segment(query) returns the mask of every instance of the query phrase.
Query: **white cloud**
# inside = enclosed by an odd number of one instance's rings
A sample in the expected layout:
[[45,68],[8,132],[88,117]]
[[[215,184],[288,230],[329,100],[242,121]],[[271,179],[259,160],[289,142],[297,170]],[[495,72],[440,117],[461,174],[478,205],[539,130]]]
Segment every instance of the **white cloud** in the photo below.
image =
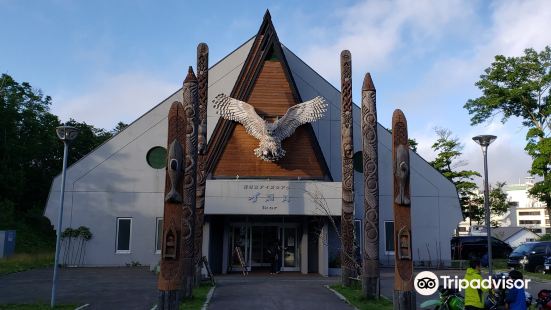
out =
[[[326,30],[334,40],[327,40],[322,44],[312,44],[304,53],[304,59],[323,76],[334,80],[339,74],[338,56],[343,49],[351,50],[355,71],[362,72],[376,68],[384,67],[394,59],[397,50],[407,51],[398,57],[424,50],[433,48],[435,43],[445,35],[456,32],[455,25],[463,25],[462,31],[466,31],[472,23],[468,23],[473,12],[469,2],[455,0],[451,1],[417,1],[399,0],[395,1],[364,1],[336,13],[341,18],[335,30],[328,27]],[[336,61],[327,61],[334,58]]]
[[465,168],[478,171],[483,175],[484,168],[483,155],[480,146],[473,141],[472,137],[481,134],[490,133],[498,137],[488,148],[488,171],[490,184],[494,184],[497,182],[517,183],[520,178],[521,182],[528,174],[531,163],[531,158],[524,150],[524,138],[526,131],[522,130],[516,132],[511,130],[510,126],[506,126],[496,120],[483,128],[479,126],[472,128],[471,131],[462,136],[461,141],[465,146],[463,157],[468,160],[468,164]]
[[109,76],[105,76],[92,83],[84,92],[54,96],[53,113],[58,115],[62,121],[66,121],[70,118],[88,123],[100,128],[111,129],[120,121],[128,123],[132,122],[178,89],[178,85],[170,83],[143,73],[130,72]]
[[[458,169],[478,171],[483,176],[484,171],[483,160],[483,155],[480,146],[471,139],[477,135],[490,133],[497,136],[497,139],[492,143],[488,149],[488,160],[489,178],[490,184],[494,184],[498,182],[516,183],[528,175],[528,170],[530,169],[531,159],[524,150],[524,138],[526,130],[520,127],[516,130],[511,130],[512,125],[507,126],[498,121],[494,121],[489,124],[473,127],[466,131],[459,134],[452,132],[452,137],[457,137],[463,146],[462,155],[458,160],[464,162],[465,166],[458,167]],[[436,157],[436,153],[430,148],[437,138],[434,127],[427,126],[421,130],[414,131],[410,136],[416,139],[418,143],[418,152],[422,157],[428,161],[432,161]],[[482,187],[482,178],[475,178],[477,183]],[[516,123],[514,124],[520,126],[520,124]]]
[[[455,56],[444,57],[433,62],[430,70],[426,71],[422,77],[423,82],[418,87],[411,91],[399,93],[399,90],[395,96],[397,102],[406,102],[417,105],[422,105],[426,108],[431,105],[438,105],[443,100],[437,97],[450,96],[451,92],[465,91],[470,94],[475,90],[474,84],[478,79],[483,70],[490,65],[496,55],[515,56],[522,55],[524,48],[534,48],[539,51],[551,43],[551,32],[546,30],[551,28],[551,2],[543,0],[520,1],[497,1],[490,7],[493,11],[489,20],[490,24],[488,28],[472,36],[475,40],[474,45],[464,47],[465,53]],[[462,102],[466,102],[467,96]]]
[[[467,112],[461,106],[470,98],[474,98],[479,95],[474,85],[485,68],[490,65],[495,55],[515,56],[522,55],[524,49],[531,47],[540,50],[551,43],[551,20],[551,2],[542,0],[530,1],[497,1],[490,6],[491,13],[488,27],[483,31],[474,35],[474,45],[465,47],[465,52],[442,58],[432,63],[432,67],[421,76],[422,81],[414,90],[400,92],[399,88],[393,95],[391,101],[407,103],[405,109],[418,119],[427,118],[422,114],[432,110],[431,117],[442,114],[444,124],[460,135],[465,148],[463,157],[470,163],[466,168],[483,172],[483,160],[480,148],[472,140],[472,136],[482,133],[496,134],[499,138],[489,147],[489,176],[491,184],[497,181],[516,182],[528,175],[531,159],[524,150],[526,132],[514,118],[504,125],[499,123],[500,117],[496,117],[491,123],[471,128],[465,128],[469,122]],[[429,146],[436,139],[425,132],[420,131],[420,154],[431,160],[434,156]],[[443,109],[443,104],[449,105]]]
[[533,47],[537,50],[541,49],[547,45],[551,44],[551,34],[548,29],[551,29],[551,3],[546,0],[518,0],[514,1],[495,1],[494,5],[495,9],[492,16],[493,27],[491,33],[492,42],[491,40],[487,46],[487,48],[492,54],[499,53],[509,56],[520,55],[525,48]]

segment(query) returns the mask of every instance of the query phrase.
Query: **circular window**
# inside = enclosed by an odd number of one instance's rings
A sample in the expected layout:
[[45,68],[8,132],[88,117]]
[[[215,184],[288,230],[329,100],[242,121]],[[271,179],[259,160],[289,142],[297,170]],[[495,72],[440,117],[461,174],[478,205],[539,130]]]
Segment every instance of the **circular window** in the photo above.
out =
[[357,151],[353,156],[353,166],[354,170],[360,173],[363,173],[363,160],[362,151]]
[[167,150],[163,147],[158,146],[150,149],[147,153],[146,158],[147,162],[152,168],[157,169],[162,169],[166,167],[167,155]]

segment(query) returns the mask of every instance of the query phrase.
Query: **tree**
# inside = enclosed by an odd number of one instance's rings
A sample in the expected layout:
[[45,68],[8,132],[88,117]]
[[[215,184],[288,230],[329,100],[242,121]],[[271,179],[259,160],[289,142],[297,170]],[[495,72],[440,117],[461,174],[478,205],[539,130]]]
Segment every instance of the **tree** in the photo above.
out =
[[[505,182],[497,182],[494,187],[490,187],[489,198],[489,203],[490,207],[491,215],[498,216],[505,214],[509,210],[509,206],[507,198],[507,193],[503,189],[506,184]],[[492,226],[495,227],[499,226],[499,222],[492,222]]]
[[[72,164],[109,139],[113,136],[112,131],[107,131],[103,129],[95,127],[84,122],[78,122],[71,118],[66,124],[67,125],[72,126],[78,129],[79,133],[76,139],[71,142],[69,156],[68,161],[68,165]],[[59,174],[59,168],[58,171]]]
[[55,135],[55,127],[59,125],[59,119],[48,111],[51,103],[51,97],[43,95],[41,91],[33,89],[29,83],[17,83],[10,75],[2,74],[0,81],[0,193],[4,200],[8,200],[15,204],[15,208],[19,213],[24,212],[38,205],[38,201],[43,201],[47,196],[48,188],[43,184],[50,184],[53,173],[58,172],[61,165],[62,150],[57,147],[59,142]]
[[[18,229],[17,251],[42,251],[53,245],[54,234],[50,223],[42,214],[49,192],[52,178],[61,172],[63,150],[62,143],[55,134],[55,128],[61,124],[57,116],[49,112],[52,99],[25,82],[19,83],[7,74],[1,74],[0,79],[0,229]],[[112,133],[71,119],[67,124],[77,127],[80,131],[79,136],[71,145],[69,164],[73,163],[112,136]]]
[[473,195],[469,197],[471,198],[467,202],[467,204],[464,209],[466,211],[465,215],[469,217],[469,225],[472,225],[473,222],[475,222],[479,225],[484,222],[485,215],[484,204],[484,198],[483,193],[478,192]]
[[113,135],[114,135],[120,132],[125,129],[125,128],[129,126],[129,124],[127,124],[121,121],[119,121],[116,126],[110,133]]
[[[490,213],[491,217],[500,216],[506,213],[509,209],[507,194],[503,189],[506,184],[505,182],[498,182],[493,186],[489,186],[489,199]],[[477,198],[472,200],[476,202],[476,204],[472,210],[471,216],[470,220],[477,222],[477,224],[482,224],[485,220],[484,199],[483,192],[478,194]],[[495,220],[491,222],[492,227],[498,227],[500,222]]]
[[480,205],[480,200],[477,194],[478,187],[474,181],[474,177],[481,177],[478,172],[470,170],[459,170],[459,168],[468,164],[463,160],[459,160],[462,153],[463,146],[457,137],[452,137],[452,131],[442,128],[434,128],[437,135],[437,141],[432,145],[432,149],[438,153],[436,157],[430,164],[439,171],[455,185],[460,199],[461,210],[465,218],[467,215],[472,221],[476,211]]
[[3,215],[0,221],[0,229],[17,229],[17,249],[42,251],[45,247],[53,245],[53,232],[49,223],[41,214],[46,199],[53,174],[58,171],[61,164],[62,149],[57,147],[59,142],[55,135],[55,127],[59,125],[59,119],[48,111],[52,98],[43,95],[41,91],[33,89],[29,83],[18,83],[10,76],[3,73],[0,78],[0,211]]
[[411,149],[415,152],[417,152],[418,142],[417,143],[416,139],[412,138],[408,138],[408,143]]
[[530,194],[544,203],[551,215],[551,113],[551,49],[548,45],[539,53],[532,49],[526,49],[523,56],[515,57],[506,57],[502,55],[495,56],[495,61],[488,67],[475,85],[483,92],[479,98],[468,100],[464,106],[471,116],[471,125],[478,125],[491,119],[501,113],[501,120],[504,124],[510,117],[517,117],[528,130],[526,137],[527,143],[525,149],[532,158],[532,164],[529,173],[543,178],[530,189]]

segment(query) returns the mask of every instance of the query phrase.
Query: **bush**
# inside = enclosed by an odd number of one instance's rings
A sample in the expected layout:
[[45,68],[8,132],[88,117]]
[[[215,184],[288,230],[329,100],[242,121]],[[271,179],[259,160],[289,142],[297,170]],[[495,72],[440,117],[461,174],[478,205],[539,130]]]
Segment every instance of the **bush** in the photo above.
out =
[[16,253],[40,253],[53,251],[55,244],[55,233],[48,219],[43,216],[41,208],[35,207],[30,209],[23,213],[17,211],[17,205],[8,199],[0,199],[0,230],[16,230]]
[[0,202],[0,230],[7,230],[14,229],[15,221],[15,205],[11,201],[3,199],[1,199]]

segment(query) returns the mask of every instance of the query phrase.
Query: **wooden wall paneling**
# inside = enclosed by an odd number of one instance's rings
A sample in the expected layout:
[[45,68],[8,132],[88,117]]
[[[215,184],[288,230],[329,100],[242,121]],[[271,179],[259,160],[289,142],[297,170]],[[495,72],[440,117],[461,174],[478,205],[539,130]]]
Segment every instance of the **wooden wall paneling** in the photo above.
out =
[[[237,124],[213,172],[213,178],[229,178],[237,176],[244,177],[283,177],[296,178],[300,177],[318,179],[324,179],[326,175],[323,163],[318,159],[320,154],[316,154],[315,146],[307,125],[303,125],[297,129],[294,135],[283,141],[283,147],[287,152],[286,156],[277,162],[266,162],[256,157],[252,151],[258,146],[258,140],[247,133],[241,124]],[[249,97],[248,103],[254,106],[260,116],[272,121],[277,117],[281,117],[287,112],[288,108],[296,104],[290,84],[286,77],[282,63],[278,61],[265,61],[262,69]]]

